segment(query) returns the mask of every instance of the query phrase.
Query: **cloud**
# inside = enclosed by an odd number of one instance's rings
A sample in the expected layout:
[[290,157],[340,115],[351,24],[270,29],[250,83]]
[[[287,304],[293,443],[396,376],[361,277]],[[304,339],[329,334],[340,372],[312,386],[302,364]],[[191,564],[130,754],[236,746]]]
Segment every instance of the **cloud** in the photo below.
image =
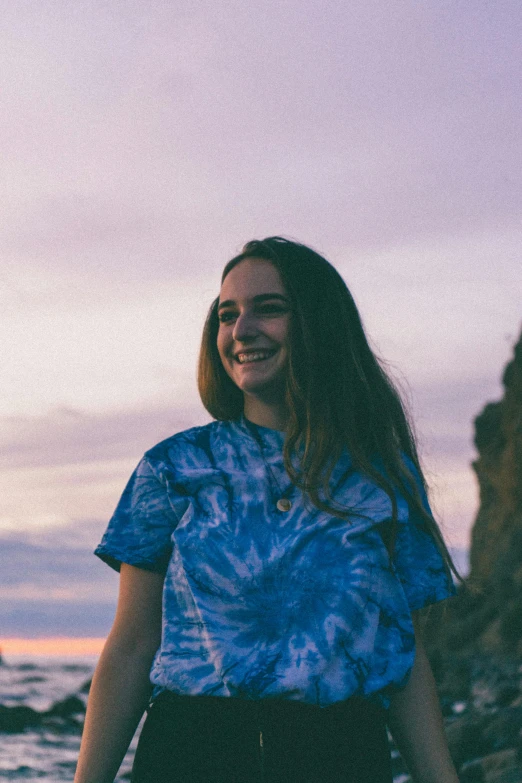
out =
[[114,618],[114,607],[106,604],[90,604],[70,602],[66,603],[46,602],[11,601],[0,605],[0,625],[3,637],[38,638],[52,636],[69,637],[104,637],[108,635]]
[[[160,407],[95,415],[76,410],[58,408],[40,416],[4,417],[3,422],[4,437],[0,449],[5,467],[0,477],[0,529],[8,530],[57,528],[58,533],[73,520],[97,518],[108,520],[134,467],[147,449],[178,431],[210,420],[209,416],[190,406],[180,409]],[[84,523],[78,523],[78,531]]]
[[0,538],[0,628],[3,636],[36,636],[57,635],[102,636],[108,633],[113,618],[117,595],[118,576],[91,553],[100,536],[104,523],[78,521],[63,531],[53,530],[4,534]]
[[486,373],[460,379],[443,379],[417,384],[413,393],[412,407],[422,441],[429,451],[448,458],[469,457],[476,454],[473,441],[474,433],[474,420],[482,411],[487,402],[501,397],[502,392],[499,380]]
[[179,281],[171,287],[158,285],[153,281],[148,285],[130,287],[123,296],[120,290],[97,289],[93,282],[82,292],[83,300],[79,302],[79,295],[62,294],[60,289],[40,295],[34,291],[21,296],[18,304],[12,291],[4,297],[8,302],[1,311],[4,328],[4,369],[1,382],[3,412],[38,411],[61,406],[101,411],[169,403],[183,408],[187,400],[197,399],[196,377],[197,355],[205,317],[217,287],[196,277],[189,282]]
[[2,71],[10,131],[1,140],[8,164],[4,173],[11,195],[4,220],[2,241],[13,256],[44,261],[49,268],[67,268],[76,263],[106,278],[159,274],[168,278],[187,274],[187,263],[213,265],[212,256],[221,258],[238,239],[268,228],[285,229],[310,241],[351,241],[354,248],[383,247],[409,239],[516,225],[521,199],[519,172],[522,152],[517,141],[517,105],[513,98],[520,72],[516,31],[519,10],[507,3],[492,10],[466,2],[441,11],[435,4],[403,3],[399,9],[383,2],[330,5],[326,13],[311,2],[291,2],[274,8],[269,16],[250,6],[215,6],[208,2],[167,4],[88,4],[70,18],[65,0],[57,0],[35,10],[30,4],[5,15]]
[[[102,599],[106,586],[115,584],[112,578],[111,570],[91,553],[100,539],[103,530],[106,525],[100,522],[87,523],[88,533],[82,532],[85,522],[78,520],[63,531],[51,530],[41,531],[36,535],[30,531],[13,532],[2,535],[0,579],[3,588],[18,589],[23,592],[29,584],[40,588],[50,596],[53,590],[67,591],[70,599],[74,597],[71,591],[80,584],[82,592],[88,584],[98,600]],[[63,594],[59,600],[64,600]]]
[[[39,416],[7,416],[1,418],[3,435],[3,441],[0,445],[0,453],[8,470],[43,468],[69,467],[90,464],[112,463],[140,457],[146,449],[174,433],[199,423],[206,423],[203,419],[211,420],[208,414],[201,415],[201,406],[194,405],[182,408],[162,407],[97,414],[61,407]],[[89,478],[86,472],[84,480],[88,483]],[[78,477],[77,473],[72,480],[76,482]]]

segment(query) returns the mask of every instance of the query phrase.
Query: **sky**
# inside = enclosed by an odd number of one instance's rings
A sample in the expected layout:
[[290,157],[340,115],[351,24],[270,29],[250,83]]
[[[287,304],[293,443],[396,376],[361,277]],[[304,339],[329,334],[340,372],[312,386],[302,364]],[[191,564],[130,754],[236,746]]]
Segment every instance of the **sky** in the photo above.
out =
[[520,99],[522,12],[519,1],[374,0],[322,3],[299,0],[278,3],[136,0],[116,1],[0,0],[1,200],[0,336],[3,370],[0,380],[0,539],[0,639],[67,636],[97,638],[109,632],[117,591],[117,575],[92,555],[129,476],[145,450],[174,432],[211,421],[196,392],[196,362],[204,319],[218,288],[222,266],[250,239],[279,234],[310,245],[334,263],[352,291],[373,347],[385,360],[414,417],[423,467],[430,485],[432,505],[450,546],[465,551],[479,500],[474,472],[473,419],[487,402],[502,397],[501,375],[521,331],[522,160]]

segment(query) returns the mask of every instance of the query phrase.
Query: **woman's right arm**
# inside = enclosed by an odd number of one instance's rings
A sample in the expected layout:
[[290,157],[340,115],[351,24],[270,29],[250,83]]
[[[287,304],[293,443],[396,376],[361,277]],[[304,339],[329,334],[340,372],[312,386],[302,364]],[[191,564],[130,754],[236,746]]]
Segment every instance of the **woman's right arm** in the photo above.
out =
[[116,616],[94,674],[89,695],[86,715],[78,763],[74,783],[112,783],[116,775],[148,702],[151,691],[149,675],[153,657],[161,642],[161,617],[162,595],[164,575],[121,563],[119,596]]

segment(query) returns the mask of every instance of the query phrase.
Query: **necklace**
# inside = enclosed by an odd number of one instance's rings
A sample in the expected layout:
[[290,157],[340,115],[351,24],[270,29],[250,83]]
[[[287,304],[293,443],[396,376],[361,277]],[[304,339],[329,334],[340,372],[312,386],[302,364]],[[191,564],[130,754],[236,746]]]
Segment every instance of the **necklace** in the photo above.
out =
[[[248,428],[252,433],[257,444],[263,461],[270,474],[272,479],[272,483],[276,485],[280,496],[276,502],[276,506],[279,511],[288,512],[292,507],[292,501],[287,497],[284,496],[293,489],[293,485],[285,492],[283,492],[276,476],[270,465],[265,458],[262,440],[255,426],[251,426],[248,422]],[[245,423],[248,420],[244,419]]]

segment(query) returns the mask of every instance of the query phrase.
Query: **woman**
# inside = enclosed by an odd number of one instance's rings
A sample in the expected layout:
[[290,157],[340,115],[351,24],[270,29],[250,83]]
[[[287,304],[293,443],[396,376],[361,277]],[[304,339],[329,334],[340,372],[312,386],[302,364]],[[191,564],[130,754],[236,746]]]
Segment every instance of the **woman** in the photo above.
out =
[[219,297],[212,303],[203,334],[198,379],[201,398],[214,421],[174,435],[146,452],[129,481],[96,554],[120,572],[120,593],[115,621],[93,679],[75,783],[112,782],[146,705],[148,710],[134,762],[133,781],[163,783],[385,783],[392,780],[386,730],[387,723],[417,783],[456,783],[458,779],[447,749],[433,679],[419,635],[418,610],[453,594],[450,559],[430,510],[414,442],[400,398],[368,344],[355,304],[342,278],[325,259],[306,246],[278,237],[249,242],[225,267]]

